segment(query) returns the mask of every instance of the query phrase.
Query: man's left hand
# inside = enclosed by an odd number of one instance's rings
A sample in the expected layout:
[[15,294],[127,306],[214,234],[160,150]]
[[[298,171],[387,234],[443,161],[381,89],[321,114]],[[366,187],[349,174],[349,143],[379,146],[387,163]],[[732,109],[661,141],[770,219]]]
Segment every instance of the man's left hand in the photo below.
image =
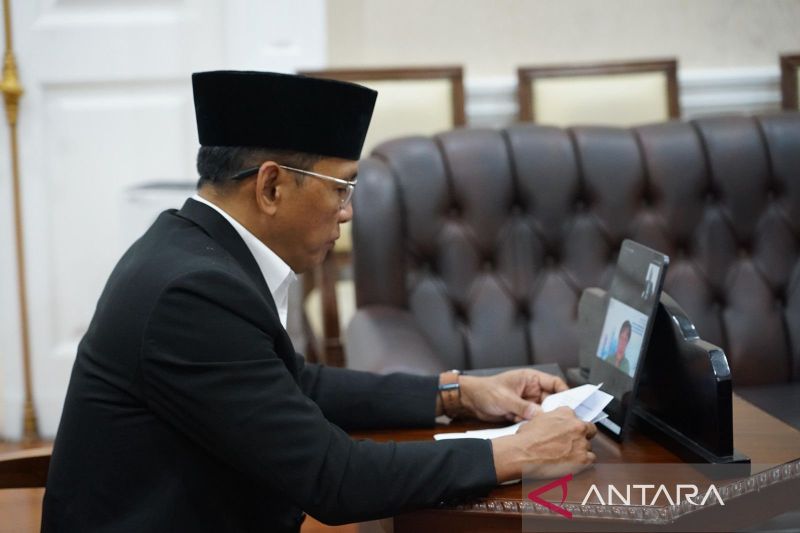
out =
[[541,402],[550,394],[567,390],[567,384],[559,377],[532,369],[519,369],[504,372],[493,376],[485,377],[462,375],[460,379],[462,407],[466,416],[471,416],[484,421],[495,422],[507,421],[518,422],[532,418],[537,412],[541,411]]

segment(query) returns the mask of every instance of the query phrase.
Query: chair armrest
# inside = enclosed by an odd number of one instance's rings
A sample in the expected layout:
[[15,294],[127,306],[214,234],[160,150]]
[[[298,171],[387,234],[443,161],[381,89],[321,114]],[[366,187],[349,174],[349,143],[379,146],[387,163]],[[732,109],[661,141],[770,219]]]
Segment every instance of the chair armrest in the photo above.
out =
[[42,487],[46,486],[47,476],[52,450],[51,446],[43,447],[0,454],[0,489]]
[[386,306],[367,306],[358,310],[350,323],[346,333],[347,359],[348,368],[386,374],[394,372],[402,372],[425,375],[435,374],[445,370],[443,362],[438,359],[431,346],[418,329],[411,314],[404,310]]

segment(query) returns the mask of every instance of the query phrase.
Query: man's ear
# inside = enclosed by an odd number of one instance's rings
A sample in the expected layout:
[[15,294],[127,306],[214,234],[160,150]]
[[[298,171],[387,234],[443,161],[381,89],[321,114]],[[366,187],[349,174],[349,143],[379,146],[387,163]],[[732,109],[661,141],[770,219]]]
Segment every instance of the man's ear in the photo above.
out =
[[281,184],[279,179],[280,171],[278,164],[273,161],[265,161],[260,167],[257,175],[255,192],[256,196],[256,201],[260,211],[273,216],[282,198]]

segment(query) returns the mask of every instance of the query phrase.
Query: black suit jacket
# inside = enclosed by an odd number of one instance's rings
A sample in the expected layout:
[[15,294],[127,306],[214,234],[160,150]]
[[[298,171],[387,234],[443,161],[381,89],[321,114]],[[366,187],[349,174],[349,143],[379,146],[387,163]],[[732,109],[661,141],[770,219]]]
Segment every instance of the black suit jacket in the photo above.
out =
[[274,302],[252,255],[231,225],[210,207],[189,199],[180,211],[166,211],[120,260],[104,289],[88,331],[80,343],[53,452],[44,503],[42,531],[220,532],[298,530],[304,511],[327,523],[344,523],[392,515],[402,510],[486,490],[496,483],[489,442],[476,440],[406,443],[380,443],[352,440],[341,428],[387,425],[404,426],[432,425],[437,379],[406,375],[381,376],[303,363],[280,323]]

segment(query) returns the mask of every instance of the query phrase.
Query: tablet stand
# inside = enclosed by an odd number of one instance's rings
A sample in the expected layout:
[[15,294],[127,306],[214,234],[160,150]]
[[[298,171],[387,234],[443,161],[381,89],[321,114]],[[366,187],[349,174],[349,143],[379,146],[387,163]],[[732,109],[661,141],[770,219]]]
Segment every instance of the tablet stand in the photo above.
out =
[[[732,399],[731,375],[726,355],[722,349],[701,339],[692,323],[674,299],[662,291],[644,361],[633,409],[635,427],[658,441],[688,462],[719,464],[750,464],[749,458],[735,451],[733,445]],[[580,368],[567,371],[568,378],[574,385],[586,382],[602,324],[607,296],[604,291],[593,288],[585,290],[579,305],[579,322],[581,326]]]

